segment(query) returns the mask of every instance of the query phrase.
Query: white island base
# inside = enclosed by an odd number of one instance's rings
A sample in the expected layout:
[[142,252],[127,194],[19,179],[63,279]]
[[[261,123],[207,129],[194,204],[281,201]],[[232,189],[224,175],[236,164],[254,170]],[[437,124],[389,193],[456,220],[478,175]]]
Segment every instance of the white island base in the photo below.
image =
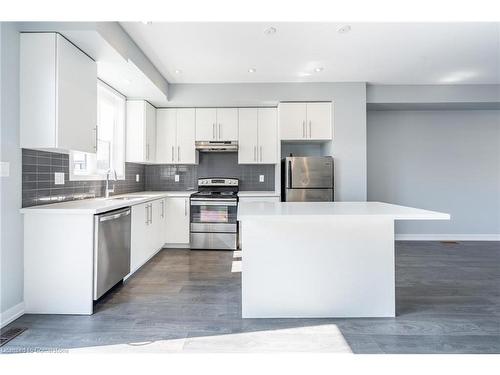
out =
[[334,317],[395,317],[395,275],[394,220],[448,220],[450,215],[435,212],[376,202],[318,202],[310,203],[289,202],[285,203],[242,203],[239,207],[238,219],[242,226],[242,318],[311,318]]

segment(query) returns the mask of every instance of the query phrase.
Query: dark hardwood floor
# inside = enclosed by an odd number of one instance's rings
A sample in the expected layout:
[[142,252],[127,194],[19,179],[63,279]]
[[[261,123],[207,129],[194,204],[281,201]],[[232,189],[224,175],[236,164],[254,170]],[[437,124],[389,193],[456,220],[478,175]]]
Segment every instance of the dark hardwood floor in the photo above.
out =
[[398,242],[396,253],[396,275],[397,317],[370,319],[241,319],[241,273],[232,271],[233,252],[174,250],[163,250],[130,279],[107,294],[96,305],[93,316],[25,315],[6,327],[26,327],[27,331],[0,348],[3,353],[42,351],[63,352],[81,351],[100,352],[153,352],[304,351],[370,353],[500,353],[500,242],[463,242],[456,244],[446,244],[435,242]]

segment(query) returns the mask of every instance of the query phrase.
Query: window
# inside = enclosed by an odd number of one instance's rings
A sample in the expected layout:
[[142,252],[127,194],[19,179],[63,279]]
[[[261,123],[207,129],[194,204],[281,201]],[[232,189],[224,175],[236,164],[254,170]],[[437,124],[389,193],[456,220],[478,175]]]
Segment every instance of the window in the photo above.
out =
[[96,154],[85,153],[81,152],[71,152],[70,157],[70,180],[100,180],[106,178],[106,174],[109,169],[115,170],[119,179],[125,179],[125,98],[120,94],[102,82],[98,80],[97,127],[97,150]]

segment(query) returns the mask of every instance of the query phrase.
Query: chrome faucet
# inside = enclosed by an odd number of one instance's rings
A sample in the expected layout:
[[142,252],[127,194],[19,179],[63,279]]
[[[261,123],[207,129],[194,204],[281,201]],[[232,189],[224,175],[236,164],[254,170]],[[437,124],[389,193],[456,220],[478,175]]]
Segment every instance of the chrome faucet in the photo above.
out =
[[109,169],[106,174],[106,179],[105,194],[105,198],[109,198],[109,193],[114,193],[115,189],[114,183],[112,189],[109,188],[109,178],[111,173],[115,174],[114,175],[114,179],[116,182],[117,178],[117,174],[115,170],[113,169]]

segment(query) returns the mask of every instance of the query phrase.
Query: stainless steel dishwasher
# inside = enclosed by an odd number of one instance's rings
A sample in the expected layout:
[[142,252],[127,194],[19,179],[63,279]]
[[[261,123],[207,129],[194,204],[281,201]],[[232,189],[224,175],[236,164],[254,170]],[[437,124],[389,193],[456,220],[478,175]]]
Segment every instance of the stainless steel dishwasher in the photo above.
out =
[[112,287],[123,279],[130,271],[131,228],[131,208],[126,208],[100,214],[95,216],[94,251],[94,282],[93,299],[96,300]]

